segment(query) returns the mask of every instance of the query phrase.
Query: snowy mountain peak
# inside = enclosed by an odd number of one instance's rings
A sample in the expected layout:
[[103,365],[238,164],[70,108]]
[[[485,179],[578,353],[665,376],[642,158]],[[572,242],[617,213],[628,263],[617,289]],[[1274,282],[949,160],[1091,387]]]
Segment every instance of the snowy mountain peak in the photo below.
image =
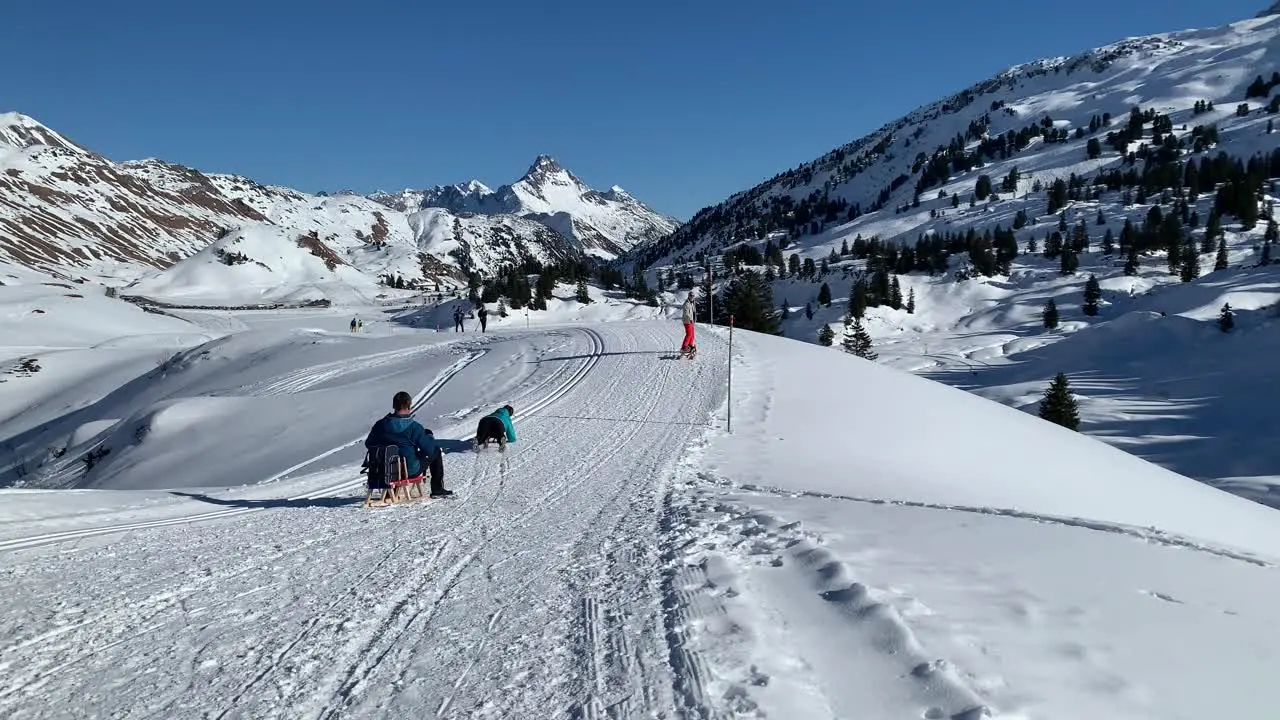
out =
[[466,183],[455,186],[460,190],[469,194],[478,195],[489,195],[494,193],[491,189],[479,180],[472,179]]
[[412,213],[414,209],[442,208],[458,214],[505,216],[536,221],[565,237],[583,251],[604,258],[613,258],[634,248],[667,237],[679,225],[678,221],[655,212],[617,185],[604,192],[596,191],[549,155],[539,154],[519,181],[493,190],[478,180],[420,190],[407,190],[396,193],[376,193],[369,198],[391,208]]
[[1280,1],[1278,1],[1272,5],[1272,6],[1258,14],[1258,18],[1267,17],[1273,15],[1280,15]]
[[553,158],[547,155],[539,155],[526,173],[516,185],[525,187],[534,194],[541,197],[548,186],[557,185],[576,189],[582,192],[591,191],[588,186],[561,165]]
[[526,174],[526,176],[541,172],[544,173],[552,173],[564,171],[564,168],[551,156],[544,154],[540,154],[535,159],[529,170]]
[[39,145],[57,147],[79,153],[89,152],[29,116],[16,112],[0,113],[0,143],[20,150]]

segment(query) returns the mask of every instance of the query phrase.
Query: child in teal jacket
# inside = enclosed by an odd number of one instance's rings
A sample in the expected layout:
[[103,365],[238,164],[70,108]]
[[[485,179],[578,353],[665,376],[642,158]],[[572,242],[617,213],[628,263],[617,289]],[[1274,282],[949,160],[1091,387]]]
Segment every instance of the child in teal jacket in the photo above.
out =
[[497,440],[500,450],[505,451],[506,444],[516,442],[517,438],[512,419],[514,411],[511,405],[505,405],[480,420],[477,429],[474,444],[475,448],[487,447],[489,442]]

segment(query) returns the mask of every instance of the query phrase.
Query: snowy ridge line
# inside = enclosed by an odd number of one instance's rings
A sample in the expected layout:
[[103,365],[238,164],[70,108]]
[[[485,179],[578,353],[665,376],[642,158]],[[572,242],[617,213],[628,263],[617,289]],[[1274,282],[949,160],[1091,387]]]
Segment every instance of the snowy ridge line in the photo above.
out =
[[[258,511],[266,508],[237,508],[202,513],[166,519],[102,527],[72,530],[4,541],[0,541],[0,552],[29,548],[56,542],[118,532],[159,527],[203,520],[226,518]],[[446,369],[428,386],[420,392],[414,403],[415,411],[441,390],[447,382],[489,350],[482,349],[473,351]],[[263,484],[274,482],[302,468],[319,461],[362,441],[363,435],[354,440],[329,450],[284,470],[258,483]],[[292,500],[306,500],[318,498],[351,485],[351,480],[340,483],[287,499]]]
[[725,488],[783,497],[805,497],[841,500],[868,504],[910,507],[1009,517],[1122,535],[1163,545],[1202,552],[1267,568],[1278,567],[1274,559],[1263,559],[1244,552],[1217,547],[1151,527],[1142,527],[1102,521],[1029,512],[1006,508],[940,504],[919,501],[858,497],[812,491],[798,491],[755,484],[740,484],[705,473],[699,473],[699,478],[714,485]]

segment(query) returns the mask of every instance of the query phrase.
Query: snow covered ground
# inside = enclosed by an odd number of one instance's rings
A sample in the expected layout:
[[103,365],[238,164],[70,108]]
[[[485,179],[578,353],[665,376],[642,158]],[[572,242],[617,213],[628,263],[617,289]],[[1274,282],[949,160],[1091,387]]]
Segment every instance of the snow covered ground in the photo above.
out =
[[[1280,181],[1268,160],[1280,145],[1271,79],[1280,66],[1280,16],[1270,15],[1216,27],[1131,38],[1068,58],[1050,58],[1022,64],[914,111],[855,141],[705,209],[673,235],[638,255],[655,277],[659,269],[691,270],[699,250],[714,257],[745,240],[761,251],[787,240],[783,256],[820,263],[859,238],[912,247],[921,238],[1014,228],[1019,252],[1008,273],[957,279],[972,263],[964,250],[949,257],[950,267],[933,278],[922,270],[898,276],[904,298],[914,290],[916,312],[871,307],[863,321],[882,363],[922,374],[1034,413],[1040,394],[1059,371],[1067,374],[1081,406],[1081,431],[1181,473],[1280,507],[1280,454],[1274,441],[1276,378],[1264,358],[1274,356],[1275,323],[1280,317],[1280,265],[1258,266]],[[1190,199],[1182,235],[1201,249],[1221,177],[1177,172],[1179,188],[1094,186],[1104,172],[1149,172],[1158,135],[1181,142],[1177,162],[1204,166],[1222,153],[1244,166],[1261,158],[1265,169],[1258,206],[1262,220],[1248,231],[1229,211],[1220,219],[1230,267],[1215,271],[1215,252],[1199,253],[1199,278],[1183,285],[1163,250],[1142,255],[1137,276],[1126,276],[1120,238],[1127,218],[1140,229],[1155,207],[1163,217],[1176,216],[1179,200]],[[837,348],[854,278],[843,271],[866,266],[846,255],[827,274],[809,279],[790,271],[773,284],[772,305],[791,309],[781,328],[788,337],[816,344],[823,324],[835,330]],[[1068,241],[1081,222],[1090,242],[1074,274],[1061,275],[1059,261],[1040,254],[1059,223],[1058,211],[1049,212],[1051,186],[1074,176],[1097,192],[1069,195],[1063,208]],[[1134,108],[1166,119],[1169,133],[1158,133],[1151,117],[1120,151],[1107,138],[1130,125]],[[1089,318],[1082,313],[1084,283],[1093,274],[1102,286],[1101,313]],[[1024,134],[1026,145],[996,146],[1037,125],[1067,132],[1063,142]],[[945,172],[928,167],[951,152],[953,142],[974,160],[974,165],[942,162]],[[1236,329],[1224,336],[1214,324],[1226,302],[1236,311]],[[1040,313],[1051,298],[1062,316],[1057,330],[1044,330]],[[1211,146],[1198,147],[1195,138],[1211,126],[1218,136]],[[824,282],[834,300],[829,308],[816,303]],[[978,199],[981,177],[991,180],[993,194]],[[1111,232],[1118,251],[1102,252],[1105,233]],[[1248,89],[1261,76],[1267,92]],[[849,203],[823,212],[830,200]]]
[[[348,333],[349,310],[147,313],[118,300],[88,300],[125,315],[116,344],[171,358],[159,368],[141,354],[127,363],[84,338],[74,349],[41,349],[37,359],[79,354],[78,401],[37,372],[1,384],[0,444],[32,465],[19,488],[0,490],[0,581],[10,592],[0,615],[0,715],[7,717],[768,717],[965,718],[1067,718],[1269,718],[1271,678],[1280,667],[1280,636],[1268,602],[1280,591],[1280,527],[1276,512],[964,391],[811,345],[735,332],[732,405],[726,405],[727,334],[703,326],[696,362],[674,359],[681,328],[670,319],[588,320],[548,312],[542,324],[500,323],[487,333],[438,333],[408,321],[417,310],[365,308],[365,332]],[[400,388],[418,397],[417,417],[445,443],[446,484],[458,495],[409,507],[361,510],[360,440]],[[505,454],[468,452],[466,442],[481,414],[506,401],[515,407],[519,441]],[[0,307],[15,308],[34,287],[5,286]],[[600,300],[595,312],[659,311]],[[24,410],[11,412],[8,391],[25,383]],[[41,442],[65,449],[61,457],[35,462]],[[7,325],[38,337],[29,314]],[[99,446],[111,449],[86,468],[83,458]],[[148,346],[169,331],[183,340]]]
[[[1057,372],[1067,373],[1081,409],[1081,431],[1178,472],[1280,507],[1280,457],[1271,439],[1280,430],[1270,406],[1276,391],[1276,377],[1260,359],[1277,353],[1275,330],[1280,314],[1280,265],[1257,266],[1263,224],[1250,234],[1228,230],[1228,269],[1212,272],[1214,254],[1201,255],[1202,276],[1187,284],[1169,273],[1163,257],[1145,259],[1137,276],[1124,276],[1115,256],[1104,256],[1097,245],[1106,228],[1119,232],[1120,207],[1088,202],[1072,212],[1072,220],[1085,219],[1094,244],[1074,275],[1060,275],[1057,261],[1024,253],[1030,237],[1042,239],[1053,218],[1018,234],[1024,254],[1014,261],[1010,275],[963,280],[920,273],[900,277],[903,295],[915,291],[916,313],[884,307],[870,308],[864,321],[881,363],[936,379],[1034,414],[1045,388]],[[837,353],[851,284],[837,271],[816,282],[778,280],[774,298],[795,308],[781,327],[788,337],[814,342],[823,323],[834,328]],[[1103,295],[1099,315],[1090,318],[1082,312],[1084,284],[1091,275],[1098,278]],[[802,308],[815,297],[821,282],[829,282],[834,300],[828,309],[817,305],[811,321]],[[1041,314],[1049,298],[1055,300],[1061,320],[1055,330],[1044,329]],[[1223,305],[1231,304],[1236,327],[1227,335],[1216,326]],[[1105,228],[1092,222],[1100,207],[1110,220]],[[1201,218],[1208,216],[1209,202],[1200,203]]]

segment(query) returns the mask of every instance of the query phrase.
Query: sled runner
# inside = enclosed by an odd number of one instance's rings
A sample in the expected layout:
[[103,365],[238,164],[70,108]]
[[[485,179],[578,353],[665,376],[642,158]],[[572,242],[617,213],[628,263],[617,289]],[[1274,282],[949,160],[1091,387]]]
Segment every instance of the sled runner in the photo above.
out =
[[[426,495],[422,489],[423,473],[408,478],[405,460],[400,454],[399,446],[394,445],[373,448],[367,455],[365,461],[367,494],[363,507],[382,507],[395,504],[403,504],[423,499]],[[380,493],[376,503],[373,496],[375,492]]]

